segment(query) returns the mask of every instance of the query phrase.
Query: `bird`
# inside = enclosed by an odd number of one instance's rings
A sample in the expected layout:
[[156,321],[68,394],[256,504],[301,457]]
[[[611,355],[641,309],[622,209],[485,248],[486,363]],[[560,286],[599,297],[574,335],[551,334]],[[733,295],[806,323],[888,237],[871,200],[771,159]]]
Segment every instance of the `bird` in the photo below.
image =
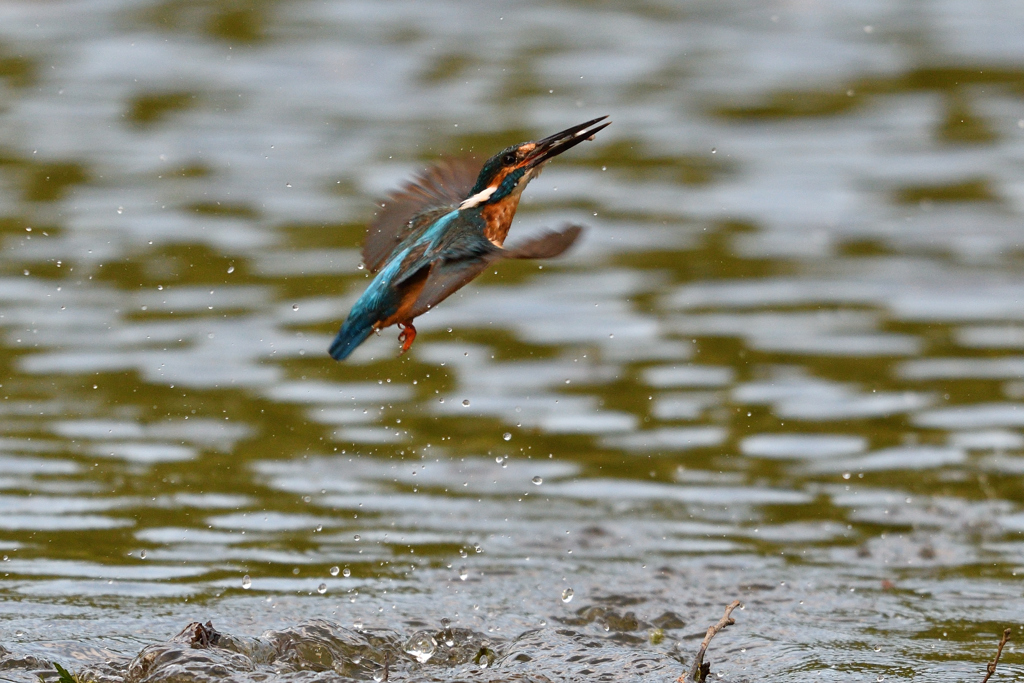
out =
[[556,257],[566,251],[579,237],[583,228],[572,224],[559,231],[546,230],[509,249],[503,246],[523,191],[551,159],[585,141],[610,124],[606,115],[566,129],[545,138],[509,146],[480,165],[468,159],[451,159],[433,165],[378,205],[380,209],[369,226],[362,251],[363,266],[376,275],[350,311],[328,351],[337,362],[345,359],[372,334],[392,325],[399,325],[400,356],[409,350],[417,336],[413,321],[483,272],[489,266],[503,259],[540,259]]

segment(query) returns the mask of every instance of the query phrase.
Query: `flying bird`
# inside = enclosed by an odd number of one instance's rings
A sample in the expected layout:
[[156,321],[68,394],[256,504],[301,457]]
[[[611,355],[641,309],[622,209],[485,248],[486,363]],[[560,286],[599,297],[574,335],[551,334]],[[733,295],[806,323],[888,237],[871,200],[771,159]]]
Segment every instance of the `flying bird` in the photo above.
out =
[[546,230],[514,247],[503,247],[523,190],[551,159],[593,136],[611,123],[603,116],[567,129],[540,140],[513,145],[487,160],[481,167],[466,160],[445,161],[431,167],[379,205],[381,209],[369,227],[362,252],[364,266],[376,274],[361,297],[357,300],[329,349],[330,356],[341,362],[372,334],[396,323],[400,329],[401,355],[410,348],[417,334],[412,321],[438,304],[499,259],[525,259],[553,258],[561,254],[579,238],[582,228],[573,224],[558,232]]

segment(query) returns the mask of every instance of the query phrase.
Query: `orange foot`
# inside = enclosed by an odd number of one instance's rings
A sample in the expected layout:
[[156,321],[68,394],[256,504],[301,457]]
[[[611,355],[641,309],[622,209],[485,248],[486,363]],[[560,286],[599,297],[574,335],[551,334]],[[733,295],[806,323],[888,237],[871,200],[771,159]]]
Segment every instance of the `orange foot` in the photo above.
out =
[[401,343],[402,341],[402,347],[399,354],[400,356],[409,350],[413,343],[416,337],[416,331],[414,327],[411,323],[406,324],[398,323],[398,326],[401,331],[398,338]]

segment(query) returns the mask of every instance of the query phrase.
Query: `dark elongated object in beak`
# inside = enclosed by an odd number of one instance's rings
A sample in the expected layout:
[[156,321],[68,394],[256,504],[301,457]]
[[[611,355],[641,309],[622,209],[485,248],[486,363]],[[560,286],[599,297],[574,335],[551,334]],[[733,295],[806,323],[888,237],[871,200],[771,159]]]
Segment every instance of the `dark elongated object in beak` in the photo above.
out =
[[609,116],[602,116],[581,124],[574,126],[536,142],[536,147],[527,158],[526,168],[532,168],[570,149],[585,140],[592,139],[595,134],[612,123],[608,121],[600,125],[595,125],[605,120]]

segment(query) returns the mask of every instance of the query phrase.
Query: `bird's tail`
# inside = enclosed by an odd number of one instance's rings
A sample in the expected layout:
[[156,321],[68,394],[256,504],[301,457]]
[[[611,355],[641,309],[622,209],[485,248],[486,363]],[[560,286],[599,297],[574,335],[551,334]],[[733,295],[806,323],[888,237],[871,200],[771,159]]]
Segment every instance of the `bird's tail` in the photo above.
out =
[[359,345],[369,337],[373,330],[373,324],[365,319],[349,317],[342,326],[329,348],[329,354],[337,361],[345,360]]

